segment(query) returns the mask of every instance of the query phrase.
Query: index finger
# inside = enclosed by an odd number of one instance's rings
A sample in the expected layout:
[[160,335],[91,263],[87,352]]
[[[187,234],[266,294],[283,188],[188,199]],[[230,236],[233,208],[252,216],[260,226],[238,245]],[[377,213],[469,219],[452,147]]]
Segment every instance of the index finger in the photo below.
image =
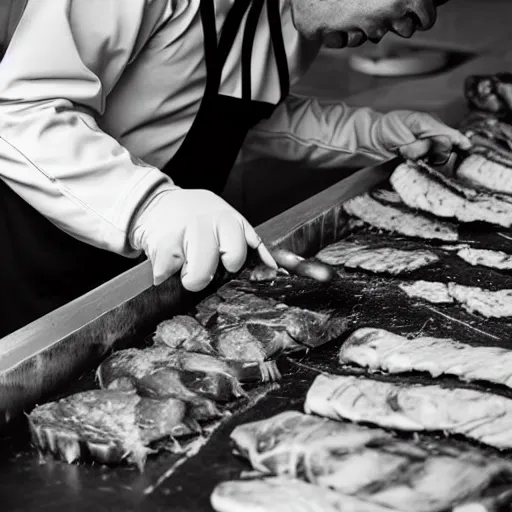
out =
[[267,267],[274,269],[278,269],[278,265],[261,239],[254,229],[244,217],[240,216],[241,218],[241,223],[244,231],[247,244],[250,248],[256,249],[261,260]]

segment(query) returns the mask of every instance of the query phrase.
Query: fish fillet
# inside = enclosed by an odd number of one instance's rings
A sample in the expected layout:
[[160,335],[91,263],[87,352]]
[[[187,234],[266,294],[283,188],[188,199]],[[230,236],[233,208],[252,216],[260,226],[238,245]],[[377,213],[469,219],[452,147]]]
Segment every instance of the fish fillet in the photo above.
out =
[[408,236],[429,239],[436,239],[448,241],[457,241],[459,236],[456,225],[452,223],[429,218],[419,213],[409,211],[390,205],[384,205],[372,198],[367,193],[349,200],[343,206],[347,213],[360,219],[366,223],[377,228],[392,232],[396,232]]
[[344,364],[353,364],[368,368],[371,371],[385,371],[393,374],[414,371],[427,372],[434,378],[444,375],[453,375],[465,381],[483,381],[512,387],[512,350],[496,347],[478,347],[452,340],[430,337],[419,337],[411,339],[390,332],[383,329],[362,328],[355,331],[344,343],[339,352],[339,363]]
[[483,188],[492,192],[508,194],[512,194],[512,168],[506,166],[486,158],[482,155],[478,154],[473,154],[464,159],[456,171],[456,177],[478,188]]
[[501,251],[496,251],[484,249],[476,249],[469,247],[464,247],[457,251],[457,256],[473,266],[479,265],[502,270],[512,270],[512,255]]
[[423,164],[406,163],[398,166],[390,178],[390,182],[405,204],[412,208],[428,212],[439,217],[454,218],[464,222],[482,221],[506,227],[512,226],[512,202],[504,197],[474,190],[450,179]]
[[229,481],[218,484],[211,496],[211,505],[216,512],[370,512],[392,512],[392,509],[363,501],[353,497],[343,495],[336,492],[297,480],[281,478],[268,478],[260,480]]
[[402,250],[391,247],[386,247],[374,248],[353,242],[340,241],[325,248],[316,255],[316,258],[325,263],[333,265],[342,265],[349,268],[359,268],[377,273],[387,273],[395,275],[416,270],[436,262],[440,259],[434,252],[426,250]]
[[319,375],[308,390],[304,411],[333,419],[344,419],[356,422],[371,423],[382,427],[406,431],[443,431],[449,434],[458,434],[499,449],[512,449],[512,400],[501,396],[468,389],[457,388],[449,389],[436,385],[421,386],[417,385],[403,385],[350,376],[337,376]]
[[231,437],[238,453],[246,457],[254,468],[264,474],[305,480],[310,483],[371,502],[377,502],[397,510],[427,512],[446,510],[455,502],[472,497],[486,488],[494,477],[502,471],[503,464],[496,459],[491,459],[476,449],[455,447],[445,441],[432,441],[426,447],[414,442],[400,440],[382,429],[365,427],[352,423],[335,421],[294,411],[286,411],[270,418],[242,425],[234,430]]
[[504,318],[512,316],[512,289],[506,289],[494,291],[487,290],[477,287],[466,286],[453,283],[447,283],[420,281],[417,281],[411,284],[407,283],[403,283],[398,286],[409,296],[415,298],[421,298],[433,303],[457,303],[470,313],[476,312],[487,318]]

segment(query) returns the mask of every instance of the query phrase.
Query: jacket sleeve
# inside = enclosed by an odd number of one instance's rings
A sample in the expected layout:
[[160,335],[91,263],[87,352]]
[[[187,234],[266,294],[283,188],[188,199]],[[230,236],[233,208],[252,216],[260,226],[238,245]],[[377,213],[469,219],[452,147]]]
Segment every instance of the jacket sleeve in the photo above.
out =
[[353,108],[341,102],[334,102],[290,95],[274,112],[270,118],[261,122],[251,130],[246,139],[240,157],[240,162],[245,162],[262,157],[268,157],[299,162],[311,168],[332,168],[374,162],[393,156],[381,143],[380,126],[383,115],[368,108]]
[[169,15],[172,2],[155,0],[30,0],[0,66],[0,178],[19,195],[59,228],[78,239],[101,248],[129,256],[137,256],[127,243],[130,222],[139,205],[158,187],[172,186],[172,182],[161,172],[134,157],[114,139],[100,129],[94,119],[103,113],[106,97],[131,59],[164,17]]

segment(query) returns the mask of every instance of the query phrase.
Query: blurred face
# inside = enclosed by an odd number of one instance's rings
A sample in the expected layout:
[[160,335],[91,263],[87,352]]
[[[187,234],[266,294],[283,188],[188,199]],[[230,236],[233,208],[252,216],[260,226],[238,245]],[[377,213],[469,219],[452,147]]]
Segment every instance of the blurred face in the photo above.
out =
[[294,25],[301,34],[308,39],[321,40],[328,46],[341,48],[346,46],[354,47],[364,43],[367,39],[377,43],[388,31],[394,32],[400,36],[408,38],[417,30],[427,30],[432,27],[436,19],[436,7],[447,2],[449,0],[289,0],[292,6]]

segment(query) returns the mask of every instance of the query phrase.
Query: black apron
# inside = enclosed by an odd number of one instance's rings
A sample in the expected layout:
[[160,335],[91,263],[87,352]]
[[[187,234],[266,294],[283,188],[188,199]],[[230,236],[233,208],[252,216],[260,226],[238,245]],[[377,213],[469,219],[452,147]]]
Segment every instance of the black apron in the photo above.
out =
[[[176,184],[184,188],[201,188],[221,193],[248,131],[261,120],[269,117],[277,105],[251,100],[251,58],[255,33],[261,11],[266,5],[274,53],[278,67],[282,101],[288,95],[289,87],[288,68],[282,33],[278,0],[237,0],[225,20],[218,43],[213,0],[201,0],[200,11],[203,28],[207,79],[204,95],[197,115],[184,141],[175,155],[162,170],[171,177]],[[2,297],[0,311],[0,338],[87,292],[128,269],[140,261],[126,258],[91,246],[77,240],[61,231],[41,215],[0,180],[0,293]],[[246,12],[247,16],[242,48],[242,99],[219,95],[222,70]]]

